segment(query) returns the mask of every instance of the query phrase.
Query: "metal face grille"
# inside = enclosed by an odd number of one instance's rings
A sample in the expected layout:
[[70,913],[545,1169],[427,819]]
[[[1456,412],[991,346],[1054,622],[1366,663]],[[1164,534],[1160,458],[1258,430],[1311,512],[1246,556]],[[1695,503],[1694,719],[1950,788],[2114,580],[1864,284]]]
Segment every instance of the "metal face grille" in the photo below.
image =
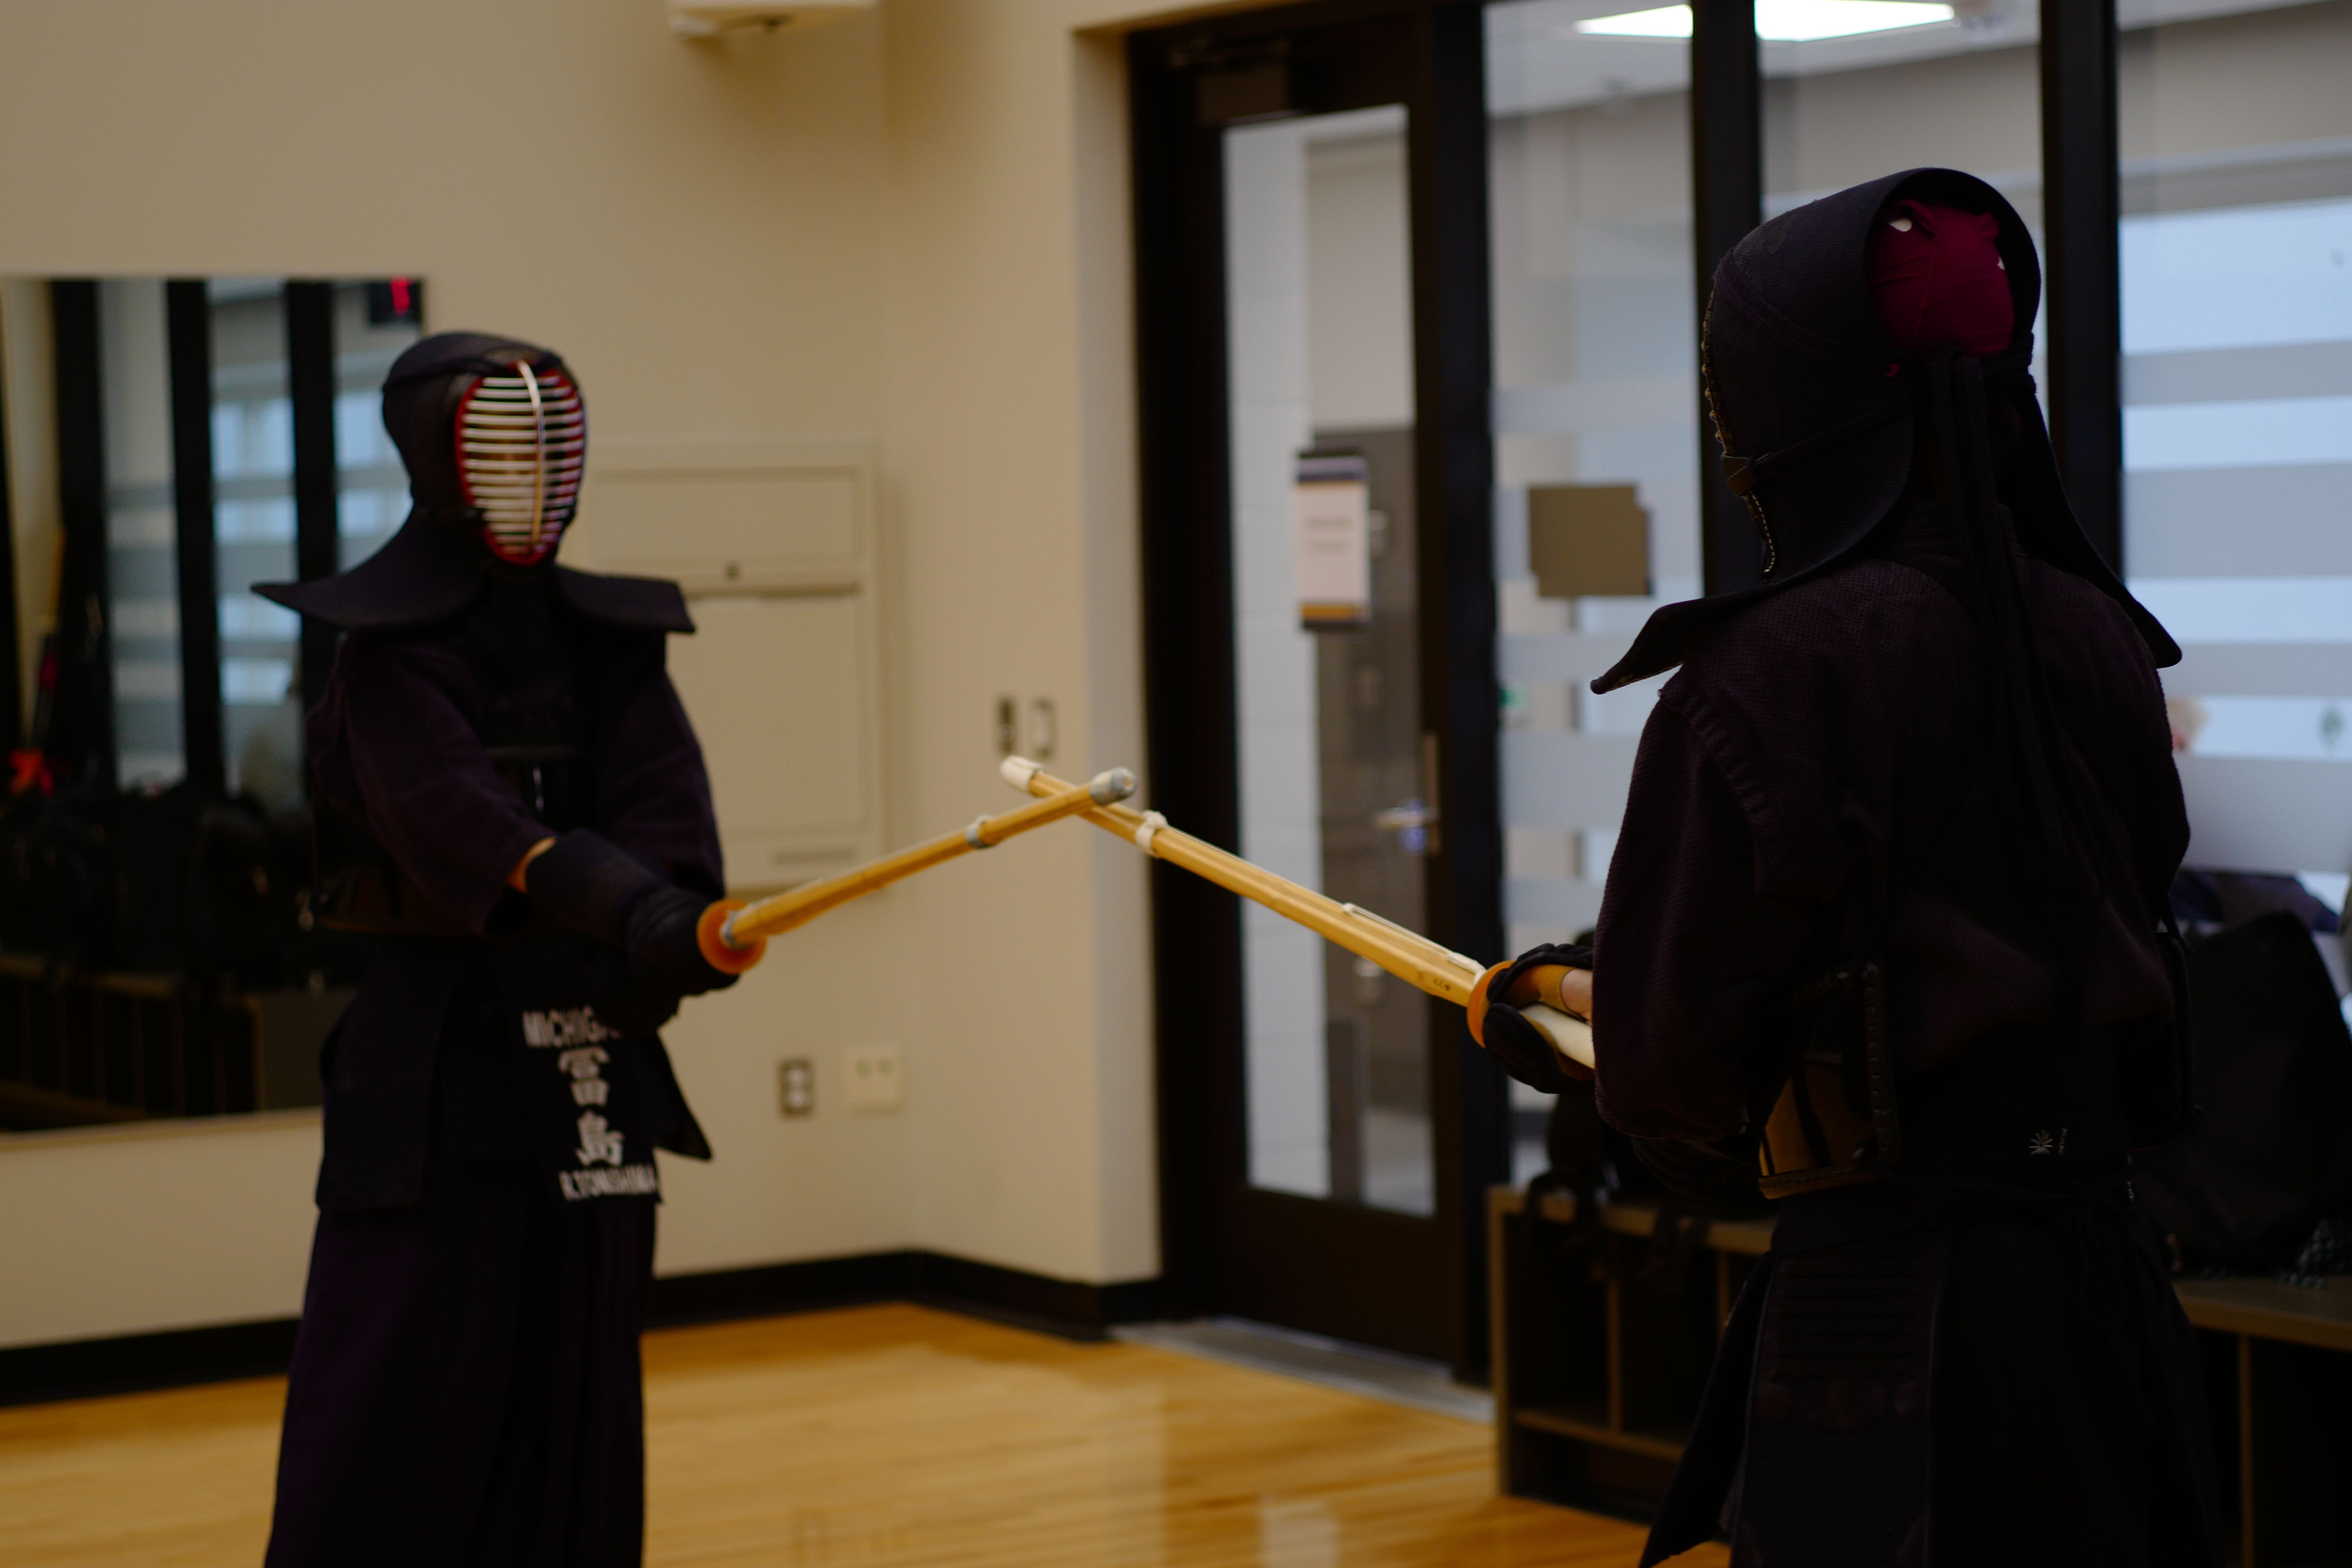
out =
[[535,563],[551,552],[576,507],[585,453],[585,409],[575,386],[561,369],[540,374],[519,363],[514,374],[482,376],[462,395],[456,426],[457,466],[467,501],[483,512],[487,543],[501,558],[520,564]]

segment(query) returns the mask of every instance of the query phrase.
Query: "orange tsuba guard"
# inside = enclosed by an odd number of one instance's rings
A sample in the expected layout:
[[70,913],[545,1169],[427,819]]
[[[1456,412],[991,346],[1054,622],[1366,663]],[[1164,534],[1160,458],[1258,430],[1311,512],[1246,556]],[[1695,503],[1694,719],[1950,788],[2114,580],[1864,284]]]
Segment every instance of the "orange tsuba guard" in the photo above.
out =
[[747,972],[762,959],[767,946],[766,937],[756,938],[749,947],[737,947],[727,941],[723,933],[724,924],[735,912],[748,907],[742,900],[722,900],[709,904],[697,924],[698,947],[708,963],[719,972],[736,976]]
[[1484,1048],[1483,1026],[1489,1000],[1488,990],[1491,984],[1501,972],[1509,967],[1508,963],[1499,963],[1487,969],[1474,987],[1466,1005],[1467,1024],[1474,1039]]

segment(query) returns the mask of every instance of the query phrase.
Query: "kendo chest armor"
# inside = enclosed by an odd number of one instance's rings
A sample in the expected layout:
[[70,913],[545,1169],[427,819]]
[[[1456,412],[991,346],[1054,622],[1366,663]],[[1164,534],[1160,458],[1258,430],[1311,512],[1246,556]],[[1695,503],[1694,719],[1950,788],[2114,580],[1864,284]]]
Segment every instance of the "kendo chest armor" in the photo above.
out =
[[[490,763],[531,817],[553,835],[593,825],[595,682],[576,645],[573,624],[555,608],[551,585],[536,575],[517,581],[493,579],[464,616],[454,640],[473,678],[476,701],[471,718]],[[331,929],[385,935],[468,936],[476,934],[408,878],[362,823],[331,804],[320,803],[315,827],[321,921]],[[488,922],[494,935],[514,935],[541,923],[525,898],[509,890]]]

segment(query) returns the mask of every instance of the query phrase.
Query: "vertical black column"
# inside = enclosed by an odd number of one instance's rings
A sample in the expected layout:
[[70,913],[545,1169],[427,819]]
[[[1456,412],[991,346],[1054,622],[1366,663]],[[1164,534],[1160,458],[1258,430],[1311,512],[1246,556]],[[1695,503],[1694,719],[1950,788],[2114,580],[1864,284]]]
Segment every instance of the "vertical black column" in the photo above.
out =
[[[1132,34],[1127,50],[1132,162],[1136,375],[1147,775],[1151,805],[1221,843],[1234,843],[1235,798],[1209,781],[1232,776],[1232,743],[1205,745],[1195,715],[1230,707],[1234,675],[1229,622],[1230,545],[1217,498],[1228,489],[1227,446],[1207,433],[1221,430],[1223,326],[1222,190],[1213,128],[1200,122],[1197,79],[1178,63],[1183,46],[1165,34]],[[1229,1182],[1245,1179],[1246,1156],[1223,1108],[1241,1079],[1240,1044],[1219,1021],[1240,984],[1239,919],[1202,895],[1201,881],[1157,860],[1150,865],[1155,982],[1155,1079],[1162,1280],[1177,1310],[1221,1310],[1219,1194]]]
[[107,526],[98,285],[90,280],[56,280],[50,286],[53,365],[63,552],[54,647],[58,666],[44,749],[58,787],[111,791],[115,784],[111,650],[108,622]]
[[[1439,821],[1427,891],[1431,929],[1459,952],[1501,952],[1503,854],[1499,811],[1499,690],[1492,529],[1493,492],[1491,268],[1484,21],[1480,5],[1435,4],[1423,10],[1409,142],[1421,598],[1423,724],[1435,733]],[[1458,1372],[1477,1375],[1488,1363],[1485,1191],[1510,1178],[1507,1081],[1490,1057],[1474,1046],[1456,1010],[1433,1005],[1432,1103],[1437,1212],[1457,1283],[1448,1331]]]
[[25,743],[16,557],[4,381],[0,383],[0,741],[12,749]]
[[[338,468],[334,420],[335,379],[332,284],[321,281],[289,281],[284,297],[293,447],[292,490],[296,510],[296,574],[303,582],[331,575],[339,569]],[[323,692],[334,653],[336,635],[331,626],[306,618],[300,632],[300,694],[306,710]]]
[[[1690,131],[1692,159],[1692,202],[1697,321],[1702,335],[1716,267],[1726,254],[1762,221],[1761,96],[1760,59],[1753,20],[1753,0],[1692,0],[1693,29],[1690,49]],[[1761,581],[1761,553],[1753,521],[1722,478],[1718,444],[1701,391],[1699,465],[1704,591],[1710,595],[1738,591]]]
[[2076,515],[2095,546],[2119,570],[2123,563],[2119,216],[2115,0],[2042,0],[2040,52],[2044,190],[2046,337],[2050,426],[2058,463]]
[[188,782],[200,791],[217,793],[226,788],[224,722],[220,686],[214,475],[211,426],[212,366],[209,298],[203,279],[173,279],[166,283],[167,327],[176,530],[184,753]]

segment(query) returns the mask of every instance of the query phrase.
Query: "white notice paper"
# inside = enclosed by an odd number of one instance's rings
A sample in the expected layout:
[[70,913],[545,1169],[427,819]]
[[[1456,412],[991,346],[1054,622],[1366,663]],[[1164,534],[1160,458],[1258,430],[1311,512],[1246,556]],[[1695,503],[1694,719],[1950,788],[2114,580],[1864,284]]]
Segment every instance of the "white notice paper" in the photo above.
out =
[[1302,456],[1294,489],[1297,596],[1301,626],[1311,631],[1354,627],[1367,623],[1370,611],[1370,572],[1368,470],[1361,456]]

